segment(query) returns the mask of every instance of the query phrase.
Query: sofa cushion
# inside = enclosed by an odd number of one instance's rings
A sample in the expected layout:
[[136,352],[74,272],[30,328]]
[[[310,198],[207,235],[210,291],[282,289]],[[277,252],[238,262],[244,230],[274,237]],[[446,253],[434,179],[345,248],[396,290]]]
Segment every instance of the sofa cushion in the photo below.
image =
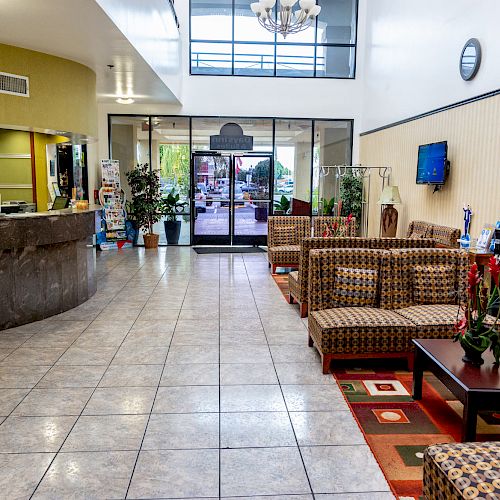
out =
[[334,289],[332,297],[337,306],[342,307],[372,307],[376,306],[378,279],[378,271],[374,269],[364,269],[344,267],[335,267]]
[[299,231],[297,225],[283,225],[281,226],[276,226],[274,229],[274,237],[273,235],[274,246],[291,245],[295,245],[299,243]]
[[298,264],[300,255],[300,245],[282,245],[268,248],[268,258],[270,263],[277,264]]
[[455,301],[455,270],[453,265],[416,265],[413,270],[414,272],[414,281],[413,285],[414,295],[414,302],[417,304],[453,304]]
[[454,334],[454,328],[458,315],[458,306],[453,304],[435,304],[431,305],[419,305],[395,310],[396,313],[410,321],[416,326],[416,334],[415,338],[451,338]]
[[500,498],[500,442],[491,442],[461,443],[447,443],[430,446],[424,451],[423,495],[427,499],[447,499],[452,500],[466,498],[487,498],[491,499]]
[[309,314],[309,331],[317,346],[323,353],[350,354],[384,352],[407,352],[411,350],[411,340],[414,336],[415,328],[412,322],[391,310],[365,307],[357,307],[355,308],[338,308],[315,311]]

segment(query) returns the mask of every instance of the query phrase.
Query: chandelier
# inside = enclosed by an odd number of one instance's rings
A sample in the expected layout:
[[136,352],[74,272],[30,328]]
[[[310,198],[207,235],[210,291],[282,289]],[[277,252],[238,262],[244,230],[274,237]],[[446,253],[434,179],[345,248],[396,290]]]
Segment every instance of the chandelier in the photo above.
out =
[[276,0],[261,0],[250,5],[252,11],[257,17],[260,24],[270,32],[282,34],[285,39],[288,34],[297,33],[309,28],[322,9],[316,4],[316,0],[300,0],[299,3],[300,8],[294,11],[291,9],[299,0],[280,0],[279,15],[276,21],[272,10],[276,3]]

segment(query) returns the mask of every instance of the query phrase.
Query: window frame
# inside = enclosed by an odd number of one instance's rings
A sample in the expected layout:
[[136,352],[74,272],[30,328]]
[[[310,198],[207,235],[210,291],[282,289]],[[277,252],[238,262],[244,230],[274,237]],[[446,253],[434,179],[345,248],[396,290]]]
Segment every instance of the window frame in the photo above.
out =
[[[241,41],[235,40],[234,34],[235,20],[235,0],[232,0],[232,41],[210,40],[192,38],[191,14],[192,10],[192,0],[189,0],[189,75],[192,76],[242,77],[257,78],[311,78],[341,80],[356,80],[357,62],[358,24],[359,10],[359,0],[353,0],[355,3],[355,32],[354,43],[318,43],[317,39],[318,25],[318,18],[316,18],[314,26],[315,34],[315,43],[293,43],[285,41],[278,41],[276,33],[274,37],[274,42],[252,41]],[[231,62],[230,73],[207,73],[193,72],[192,57],[193,56],[192,47],[193,43],[210,43],[231,44]],[[251,75],[253,74],[241,74],[235,73],[235,45],[263,45],[274,46],[274,51],[273,74]],[[277,74],[277,47],[281,45],[288,46],[305,46],[314,47],[313,71],[313,75],[283,75]],[[318,76],[317,63],[317,57],[318,47],[346,47],[354,50],[354,62],[352,70],[352,76]]]

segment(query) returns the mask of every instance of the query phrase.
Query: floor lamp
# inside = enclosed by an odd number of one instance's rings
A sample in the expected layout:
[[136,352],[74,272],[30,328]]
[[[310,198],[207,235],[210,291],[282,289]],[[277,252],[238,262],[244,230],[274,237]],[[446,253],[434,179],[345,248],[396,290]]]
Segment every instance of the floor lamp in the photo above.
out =
[[398,186],[386,186],[383,191],[377,204],[386,205],[382,212],[381,219],[381,237],[396,237],[398,218],[398,213],[394,205],[401,204],[401,200],[399,192]]

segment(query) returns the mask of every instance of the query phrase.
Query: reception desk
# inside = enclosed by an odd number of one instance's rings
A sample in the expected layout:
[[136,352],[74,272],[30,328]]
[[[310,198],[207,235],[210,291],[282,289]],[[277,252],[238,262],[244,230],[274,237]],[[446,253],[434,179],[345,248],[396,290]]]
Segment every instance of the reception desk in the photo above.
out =
[[96,226],[95,222],[96,212],[102,207],[90,206],[88,210],[77,210],[69,209],[54,211],[0,216],[0,330],[47,318],[70,309],[88,300],[96,292],[95,271],[95,252],[92,239]]

